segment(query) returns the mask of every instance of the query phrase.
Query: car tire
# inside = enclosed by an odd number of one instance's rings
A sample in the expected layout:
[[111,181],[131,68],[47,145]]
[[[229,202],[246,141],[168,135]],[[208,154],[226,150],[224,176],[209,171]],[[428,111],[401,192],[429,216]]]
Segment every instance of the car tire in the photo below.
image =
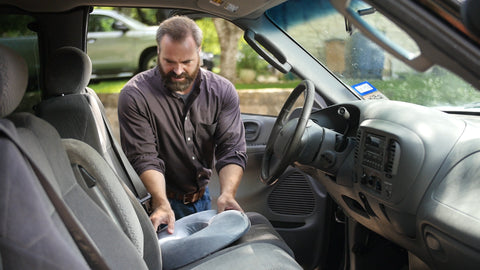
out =
[[152,50],[144,54],[140,62],[140,67],[139,72],[141,72],[152,68],[156,66],[157,66],[157,54],[156,50]]

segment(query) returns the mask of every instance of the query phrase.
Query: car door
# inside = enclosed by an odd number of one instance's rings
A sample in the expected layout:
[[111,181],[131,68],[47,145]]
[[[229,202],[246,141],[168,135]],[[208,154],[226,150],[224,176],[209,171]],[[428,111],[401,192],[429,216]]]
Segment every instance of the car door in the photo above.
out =
[[129,30],[120,30],[118,26],[121,22],[110,16],[97,14],[91,14],[89,20],[87,42],[87,52],[92,62],[92,73],[96,75],[109,74],[115,74],[123,72],[128,72],[132,73],[136,67],[131,63],[136,63],[133,61],[132,46],[136,43],[127,34]]
[[[241,183],[237,192],[237,200],[246,212],[252,211],[260,213],[269,219],[272,224],[295,253],[296,259],[307,269],[312,268],[318,263],[325,243],[327,212],[327,196],[325,188],[311,177],[295,168],[289,167],[274,185],[267,186],[260,179],[261,165],[266,145],[272,129],[276,120],[276,116],[287,97],[293,89],[265,89],[263,90],[239,90],[240,100],[247,147],[248,162]],[[217,179],[213,179],[209,185],[213,200],[217,199],[219,188]],[[213,207],[217,206],[214,201]]]

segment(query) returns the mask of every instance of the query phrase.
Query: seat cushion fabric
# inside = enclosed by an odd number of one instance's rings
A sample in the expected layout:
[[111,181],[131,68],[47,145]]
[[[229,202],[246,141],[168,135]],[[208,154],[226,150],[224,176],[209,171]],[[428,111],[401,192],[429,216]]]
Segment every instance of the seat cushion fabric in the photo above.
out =
[[90,110],[90,106],[86,96],[82,94],[72,94],[70,95],[54,97],[43,101],[38,104],[35,109],[37,116],[45,120],[55,127],[62,138],[71,138],[80,140],[86,142],[98,151],[102,151],[101,143],[96,126],[96,122]]
[[256,269],[280,269],[284,270],[293,269],[303,269],[291,256],[282,249],[276,246],[266,243],[257,242],[233,246],[224,250],[222,250],[207,257],[184,267],[179,269],[204,270],[209,270],[224,269],[233,270]]
[[124,233],[112,220],[84,191],[78,184],[69,163],[67,154],[64,149],[60,138],[55,129],[42,119],[26,113],[12,115],[10,118],[16,126],[20,140],[46,176],[49,181],[62,197],[80,223],[81,223],[104,257],[108,266],[114,269],[146,269],[147,267],[141,256]]
[[294,253],[274,228],[265,216],[255,212],[247,212],[246,214],[250,220],[251,224],[250,230],[246,233],[243,236],[233,243],[233,245],[238,245],[248,243],[253,243],[257,242],[268,243],[277,246],[285,251],[293,257],[294,257]]
[[143,254],[144,241],[142,229],[132,205],[118,179],[105,160],[101,157],[99,153],[87,144],[78,140],[72,139],[61,139],[64,146],[71,164],[75,166],[80,166],[89,176],[95,180],[95,185],[90,187],[86,185],[81,176],[76,177],[79,183],[95,202],[96,199],[98,205],[102,207],[105,211],[122,229],[132,242],[140,254]]
[[195,261],[228,246],[230,244],[243,235],[249,230],[250,226],[249,220],[245,214],[235,210],[225,211],[216,215],[216,210],[210,210],[193,214],[180,219],[175,224],[175,230],[174,234],[170,235],[164,230],[159,233],[159,241],[161,244],[162,258],[164,269],[174,269]]
[[25,61],[21,56],[11,49],[5,46],[0,44],[0,117],[3,118],[12,113],[20,103],[26,90],[28,79],[28,67]]
[[[39,184],[38,180],[15,145],[0,135],[0,150],[3,156],[0,160],[0,247],[1,261],[3,269],[90,269],[58,216],[49,200]],[[1,119],[0,124],[5,124],[6,120]]]
[[47,64],[45,84],[46,84],[46,96],[55,96],[79,93],[82,92],[89,83],[92,70],[92,65],[89,56],[79,49],[74,47],[67,46],[58,49],[54,51]]

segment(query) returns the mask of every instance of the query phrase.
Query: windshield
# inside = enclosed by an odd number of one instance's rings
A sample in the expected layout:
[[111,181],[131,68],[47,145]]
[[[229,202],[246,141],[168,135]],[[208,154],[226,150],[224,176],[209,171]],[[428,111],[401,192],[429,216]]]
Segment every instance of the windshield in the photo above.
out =
[[[321,62],[341,80],[364,98],[384,98],[435,107],[437,106],[474,107],[475,102],[480,102],[480,92],[454,74],[439,66],[433,66],[425,72],[417,72],[385,51],[367,38],[332,7],[328,0],[297,0],[285,2],[281,5],[271,9],[267,13],[268,17],[285,31],[313,56]],[[419,50],[415,42],[407,34],[378,12],[359,1],[353,1],[356,10],[366,22],[395,44],[413,56],[418,55]]]

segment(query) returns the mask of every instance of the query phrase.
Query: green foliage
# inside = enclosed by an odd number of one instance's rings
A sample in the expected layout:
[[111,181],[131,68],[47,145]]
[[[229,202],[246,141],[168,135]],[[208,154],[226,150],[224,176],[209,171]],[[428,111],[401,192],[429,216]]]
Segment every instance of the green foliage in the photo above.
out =
[[96,93],[119,93],[125,84],[127,83],[128,79],[121,79],[119,80],[106,80],[98,82],[90,82],[89,87],[93,89]]
[[244,69],[251,69],[256,71],[257,75],[263,74],[267,74],[269,70],[268,69],[269,64],[262,58],[243,40],[240,44],[240,48],[239,52],[240,52],[237,63],[237,70]]
[[157,9],[143,8],[138,8],[132,13],[131,17],[145,24],[154,26],[155,25],[159,25],[160,22],[159,19],[163,19],[163,17],[159,16],[159,12]]
[[28,29],[27,25],[35,20],[31,17],[26,15],[2,15],[0,18],[0,38],[7,38],[23,36],[32,36],[36,34]]
[[215,55],[219,55],[221,52],[219,41],[216,29],[214,24],[211,18],[204,18],[196,20],[196,22],[202,30],[203,34],[203,36],[202,51],[212,53]]

